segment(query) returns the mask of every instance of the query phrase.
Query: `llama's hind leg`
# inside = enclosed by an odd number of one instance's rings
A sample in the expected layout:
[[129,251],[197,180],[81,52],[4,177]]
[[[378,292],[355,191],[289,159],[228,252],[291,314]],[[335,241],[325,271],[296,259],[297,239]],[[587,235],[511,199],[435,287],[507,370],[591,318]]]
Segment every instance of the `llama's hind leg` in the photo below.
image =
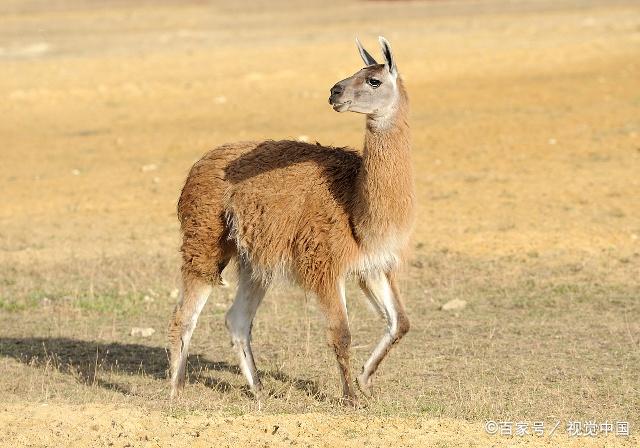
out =
[[358,386],[366,396],[371,396],[371,377],[390,350],[409,330],[409,321],[400,298],[396,280],[393,272],[385,273],[380,272],[368,274],[360,279],[360,285],[366,296],[382,317],[387,321],[387,331],[375,348],[363,367],[362,373],[357,378]]
[[319,301],[320,307],[324,313],[327,320],[327,335],[329,344],[335,353],[342,386],[342,400],[344,404],[353,406],[357,405],[357,398],[354,391],[350,370],[350,353],[351,337],[346,306],[346,299],[345,295],[344,282],[340,281],[335,287],[331,287],[324,293],[319,293]]
[[185,375],[189,344],[199,316],[212,290],[212,286],[197,276],[183,272],[183,281],[181,298],[175,309],[169,325],[169,330],[171,381],[171,397],[173,398],[179,394],[184,387]]
[[230,333],[232,344],[238,356],[240,367],[252,391],[256,394],[262,387],[256,368],[251,346],[251,332],[254,318],[257,310],[266,292],[267,287],[258,280],[252,278],[252,272],[250,266],[241,264],[239,270],[238,289],[233,303],[226,315],[225,323]]

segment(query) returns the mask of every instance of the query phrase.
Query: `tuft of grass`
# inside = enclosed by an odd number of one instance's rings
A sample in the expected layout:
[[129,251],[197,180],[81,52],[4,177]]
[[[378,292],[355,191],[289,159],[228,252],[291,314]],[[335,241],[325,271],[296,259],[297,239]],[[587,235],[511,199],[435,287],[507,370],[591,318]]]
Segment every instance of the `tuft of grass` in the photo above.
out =
[[0,311],[15,313],[16,312],[20,312],[35,307],[36,304],[24,301],[7,300],[9,299],[0,298]]
[[133,292],[121,293],[117,291],[106,291],[93,296],[82,296],[72,301],[72,307],[85,311],[103,313],[112,315],[114,314],[119,317],[126,316],[136,316],[145,310],[143,300],[144,294],[137,292]]
[[37,308],[40,303],[43,296],[38,292],[33,292],[26,296],[13,299],[9,299],[0,297],[0,310],[3,311],[13,313],[26,311],[32,309]]

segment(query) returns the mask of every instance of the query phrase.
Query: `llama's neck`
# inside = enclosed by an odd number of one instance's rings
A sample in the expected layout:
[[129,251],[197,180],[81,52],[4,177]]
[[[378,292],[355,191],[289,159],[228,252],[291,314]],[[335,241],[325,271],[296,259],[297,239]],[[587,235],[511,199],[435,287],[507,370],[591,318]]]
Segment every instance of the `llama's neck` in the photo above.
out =
[[387,244],[390,238],[405,239],[410,230],[413,218],[414,188],[410,144],[410,132],[408,122],[408,101],[402,82],[398,79],[399,98],[393,110],[384,116],[368,115],[366,130],[362,166],[357,178],[357,211],[354,224],[357,239],[362,247],[374,250],[378,244]]

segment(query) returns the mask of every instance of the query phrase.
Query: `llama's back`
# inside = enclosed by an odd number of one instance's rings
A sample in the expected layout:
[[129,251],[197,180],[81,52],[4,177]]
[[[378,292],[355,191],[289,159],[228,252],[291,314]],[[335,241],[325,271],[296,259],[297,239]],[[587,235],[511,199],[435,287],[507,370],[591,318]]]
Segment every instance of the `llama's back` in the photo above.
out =
[[208,278],[218,280],[220,262],[237,253],[243,262],[250,262],[256,275],[267,281],[274,275],[290,275],[312,290],[317,290],[327,283],[327,276],[340,276],[356,255],[357,245],[354,239],[351,225],[354,203],[354,185],[361,162],[361,156],[353,150],[320,146],[294,141],[268,141],[230,144],[214,149],[193,166],[178,205],[184,240],[182,250],[185,263],[200,275],[213,272]]

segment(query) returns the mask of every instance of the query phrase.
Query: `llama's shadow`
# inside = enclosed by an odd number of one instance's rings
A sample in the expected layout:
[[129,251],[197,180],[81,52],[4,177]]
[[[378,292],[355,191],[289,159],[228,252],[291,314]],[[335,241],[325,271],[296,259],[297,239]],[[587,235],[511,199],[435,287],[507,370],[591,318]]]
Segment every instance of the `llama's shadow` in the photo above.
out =
[[[104,380],[99,373],[110,372],[164,380],[168,377],[168,352],[163,348],[136,344],[106,343],[65,338],[12,338],[0,337],[0,356],[13,358],[27,365],[38,367],[52,367],[61,373],[73,375],[80,384],[96,386],[128,395],[137,395],[126,383]],[[223,393],[229,393],[238,390],[247,397],[253,397],[246,385],[238,386],[218,377],[210,375],[214,372],[226,372],[241,376],[241,370],[236,366],[223,361],[210,361],[198,355],[189,355],[188,379],[189,383],[199,383]],[[317,382],[305,379],[293,378],[279,371],[260,371],[260,375],[288,384],[320,402],[330,399],[321,392]]]

